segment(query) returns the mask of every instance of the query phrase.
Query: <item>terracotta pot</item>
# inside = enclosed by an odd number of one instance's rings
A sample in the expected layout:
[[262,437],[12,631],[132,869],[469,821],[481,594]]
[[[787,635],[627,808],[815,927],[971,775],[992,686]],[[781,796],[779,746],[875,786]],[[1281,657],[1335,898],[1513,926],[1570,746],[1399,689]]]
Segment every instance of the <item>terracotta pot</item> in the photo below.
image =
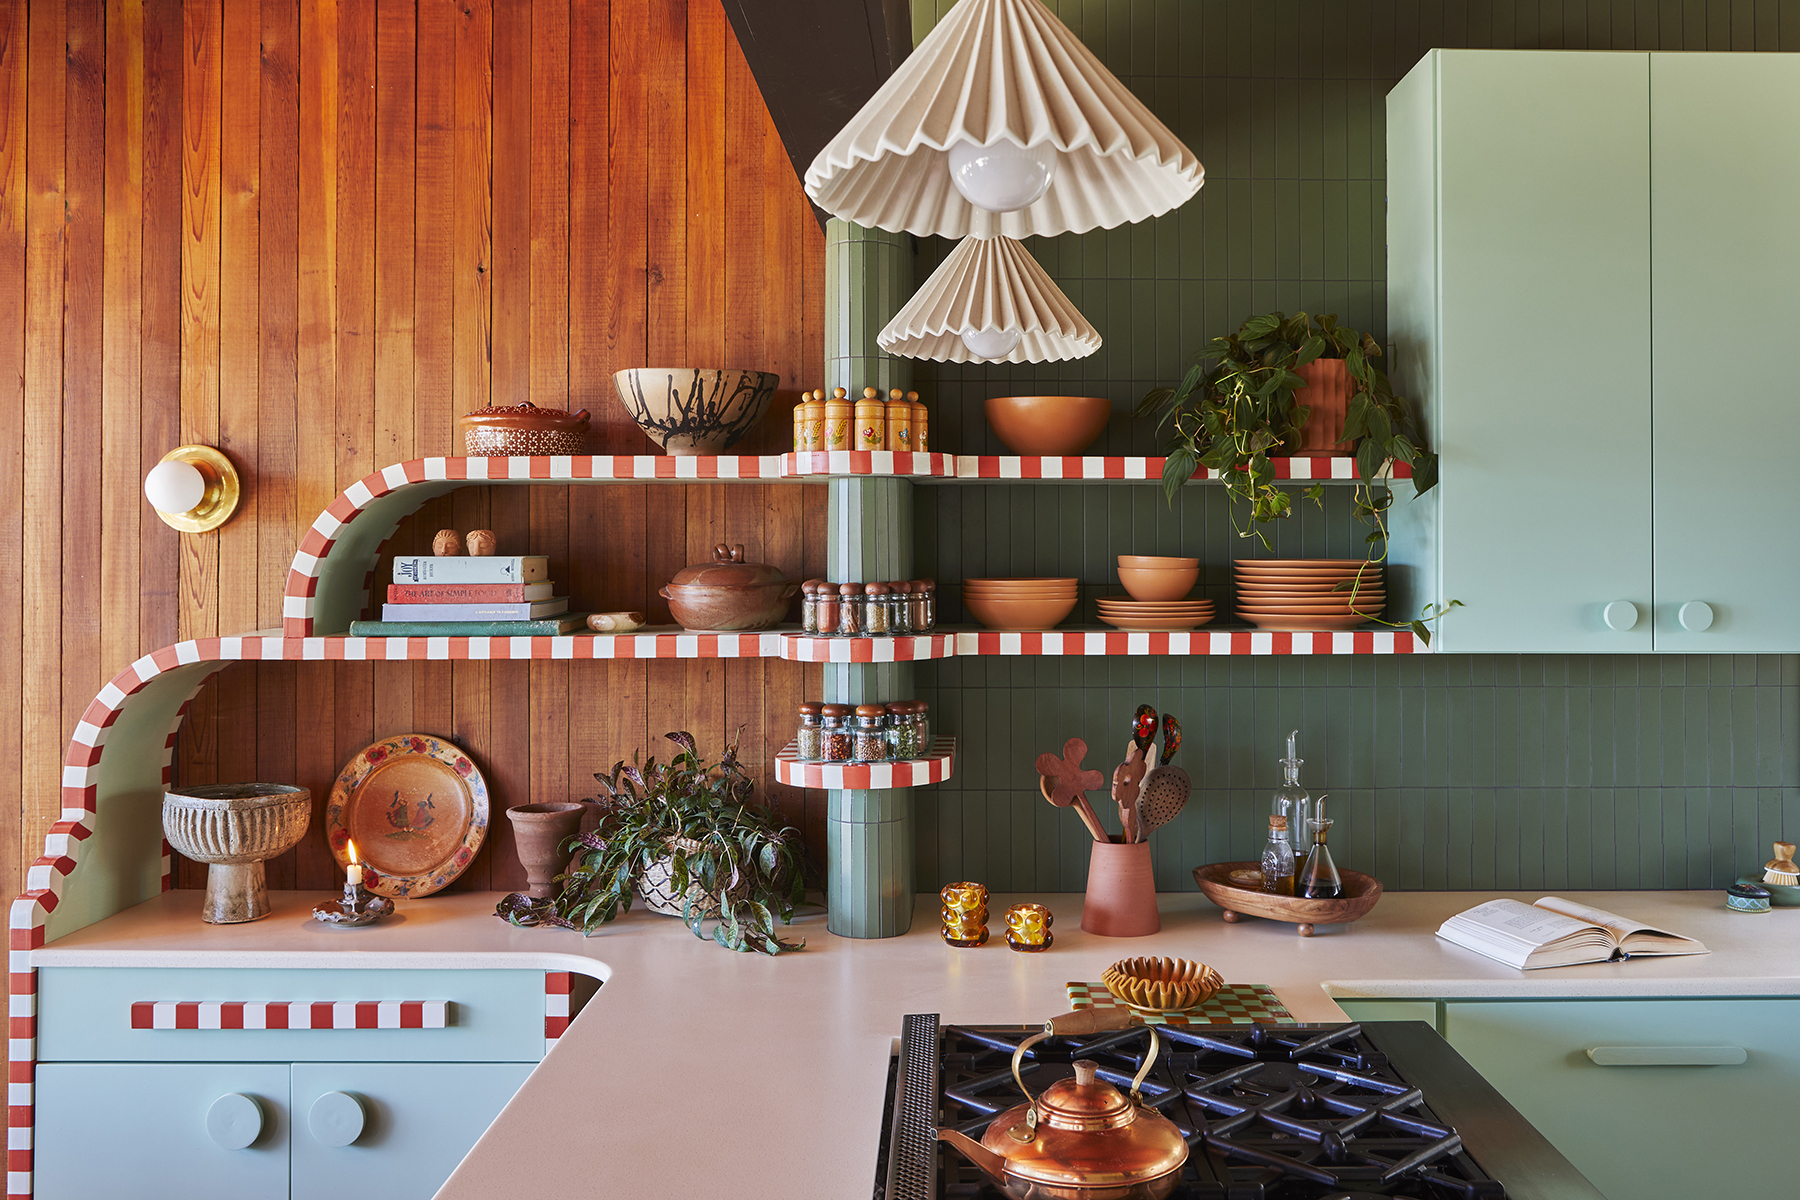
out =
[[658,593],[669,601],[673,618],[685,629],[703,631],[750,631],[768,628],[779,622],[799,587],[773,565],[746,563],[742,544],[731,548],[721,543],[714,548],[712,562],[685,567]]
[[460,421],[464,433],[465,453],[469,456],[552,456],[577,455],[583,452],[589,417],[586,409],[571,413],[556,409],[540,408],[526,402],[515,406],[489,406],[466,415]]
[[513,806],[505,811],[514,828],[517,855],[526,872],[528,883],[526,894],[533,899],[551,898],[559,892],[554,879],[565,867],[570,856],[562,847],[563,841],[578,829],[585,805],[574,802],[547,802]]
[[1337,444],[1342,435],[1351,395],[1351,382],[1344,359],[1319,359],[1295,371],[1307,384],[1294,393],[1294,404],[1308,406],[1311,415],[1293,455],[1351,456],[1354,452],[1354,444]]
[[741,438],[763,416],[781,380],[777,373],[738,369],[638,368],[615,372],[614,381],[624,406],[644,433],[671,455],[682,456],[721,454]]
[[1093,842],[1081,926],[1084,931],[1102,936],[1117,937],[1146,936],[1160,931],[1160,917],[1157,906],[1150,844],[1146,843]]
[[1021,455],[1042,456],[1078,455],[1104,433],[1111,410],[1110,400],[1097,397],[1028,396],[991,398],[985,404],[987,418],[996,435],[1008,448]]

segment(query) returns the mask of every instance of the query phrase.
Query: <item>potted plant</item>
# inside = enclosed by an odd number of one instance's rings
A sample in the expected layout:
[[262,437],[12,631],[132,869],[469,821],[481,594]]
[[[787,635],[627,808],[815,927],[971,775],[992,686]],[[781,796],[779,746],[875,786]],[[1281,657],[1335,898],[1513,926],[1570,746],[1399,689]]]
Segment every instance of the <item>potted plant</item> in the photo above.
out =
[[534,901],[519,893],[507,896],[496,912],[518,925],[547,924],[591,933],[630,909],[634,891],[644,891],[647,905],[681,916],[697,937],[706,938],[704,923],[715,921],[710,937],[728,949],[775,954],[805,946],[776,936],[775,922],[790,923],[796,906],[803,901],[805,884],[798,832],[752,801],[753,782],[731,743],[715,765],[702,762],[692,734],[676,731],[665,735],[681,749],[668,762],[616,763],[609,775],[594,775],[605,796],[594,801],[602,816],[594,831],[569,838],[573,855],[560,892],[550,901]]

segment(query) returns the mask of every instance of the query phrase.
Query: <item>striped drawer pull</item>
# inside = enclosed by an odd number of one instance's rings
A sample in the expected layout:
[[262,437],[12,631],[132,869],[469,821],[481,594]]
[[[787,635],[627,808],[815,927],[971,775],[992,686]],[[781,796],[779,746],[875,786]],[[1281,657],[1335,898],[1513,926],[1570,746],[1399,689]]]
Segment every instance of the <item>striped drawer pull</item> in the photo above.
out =
[[413,1001],[137,1001],[131,1005],[131,1029],[138,1030],[338,1030],[369,1029],[446,1029],[450,1002],[441,1000]]

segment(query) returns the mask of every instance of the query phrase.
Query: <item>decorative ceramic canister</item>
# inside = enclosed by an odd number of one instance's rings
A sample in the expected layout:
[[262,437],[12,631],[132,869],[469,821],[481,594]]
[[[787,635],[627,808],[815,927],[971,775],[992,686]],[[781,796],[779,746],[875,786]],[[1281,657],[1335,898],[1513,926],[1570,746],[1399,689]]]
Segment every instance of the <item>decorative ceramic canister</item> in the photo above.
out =
[[555,409],[540,408],[528,402],[513,406],[488,406],[461,417],[466,454],[470,456],[561,456],[582,454],[590,415],[585,409],[572,413]]
[[851,430],[854,418],[854,406],[848,398],[845,388],[836,388],[831,399],[825,401],[825,411],[822,444],[819,448],[826,451],[848,450],[852,448],[851,439]]
[[1726,889],[1726,906],[1729,911],[1744,913],[1765,913],[1771,911],[1771,893],[1767,888],[1756,884],[1734,883]]
[[893,389],[885,408],[887,449],[904,452],[913,450],[912,426],[913,408],[899,389]]
[[890,448],[886,445],[887,416],[886,407],[880,399],[876,388],[865,388],[864,397],[856,403],[854,413],[854,448],[858,450],[877,451]]
[[659,593],[670,601],[671,614],[685,630],[746,631],[765,629],[780,621],[799,585],[790,582],[782,571],[771,565],[746,562],[743,545],[728,547],[722,543],[714,547],[712,562],[685,567]]

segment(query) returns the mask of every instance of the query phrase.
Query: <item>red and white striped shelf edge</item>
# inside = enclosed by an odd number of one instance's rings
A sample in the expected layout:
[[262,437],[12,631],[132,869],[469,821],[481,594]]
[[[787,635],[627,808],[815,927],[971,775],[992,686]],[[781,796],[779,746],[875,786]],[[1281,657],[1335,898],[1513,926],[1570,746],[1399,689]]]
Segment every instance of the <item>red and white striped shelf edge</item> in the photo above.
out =
[[448,1028],[448,1001],[282,1001],[137,1001],[131,1005],[131,1028],[135,1030],[392,1030]]
[[884,476],[953,478],[956,474],[956,457],[950,454],[930,452],[860,451],[815,451],[789,453],[780,456],[783,476],[791,478],[818,476]]
[[941,735],[932,739],[930,756],[924,759],[865,763],[827,763],[798,761],[796,743],[790,743],[777,754],[775,766],[777,780],[791,786],[835,790],[865,790],[913,787],[945,781],[951,777],[956,740],[953,736]]
[[[1070,481],[1160,481],[1166,459],[1159,457],[1044,457],[1022,456],[957,456],[955,478],[959,479]],[[1351,481],[1359,478],[1354,458],[1345,456],[1313,456],[1309,457],[1277,457],[1270,460],[1276,479],[1300,481]],[[1202,467],[1195,475],[1196,480],[1215,480],[1223,478],[1223,473]],[[1396,462],[1392,466],[1393,478],[1411,478],[1410,465]]]
[[1410,631],[1311,631],[1221,630],[1181,632],[1153,632],[1106,630],[1054,630],[1041,632],[959,631],[956,635],[958,656],[991,655],[1143,656],[1166,655],[1378,655],[1427,653],[1430,649]]
[[957,652],[955,634],[944,632],[931,634],[858,637],[825,637],[806,635],[783,634],[781,656],[786,660],[813,663],[877,663],[918,661],[953,657]]

